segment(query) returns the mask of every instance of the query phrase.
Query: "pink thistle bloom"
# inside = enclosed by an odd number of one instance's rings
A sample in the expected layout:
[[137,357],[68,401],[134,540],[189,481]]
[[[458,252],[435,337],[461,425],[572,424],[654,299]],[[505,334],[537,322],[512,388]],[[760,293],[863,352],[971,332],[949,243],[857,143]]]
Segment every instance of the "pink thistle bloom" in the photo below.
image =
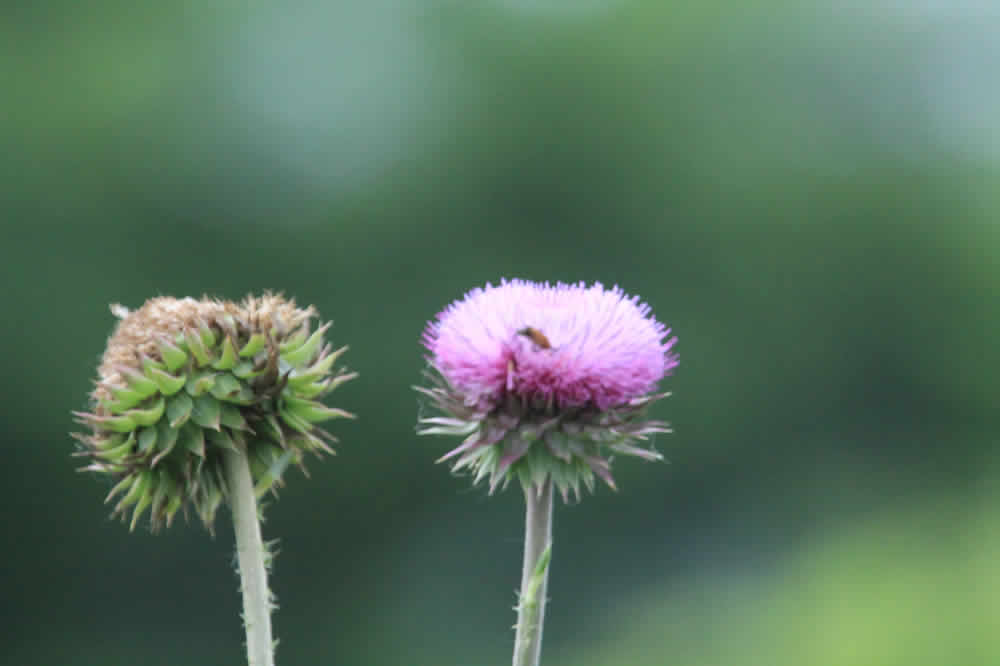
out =
[[602,446],[624,454],[659,460],[660,454],[631,445],[651,433],[668,431],[665,423],[639,420],[646,404],[665,395],[651,395],[660,380],[678,365],[669,329],[652,317],[650,307],[616,287],[537,283],[515,280],[475,289],[443,311],[425,329],[422,342],[429,352],[428,363],[438,375],[435,389],[421,389],[448,416],[422,419],[423,434],[466,434],[464,443],[443,458],[457,457],[455,469],[466,467],[476,471],[476,481],[490,475],[492,488],[516,471],[524,483],[540,483],[550,476],[565,495],[570,487],[578,493],[580,479],[590,486],[594,473],[614,488],[609,462],[601,453]]

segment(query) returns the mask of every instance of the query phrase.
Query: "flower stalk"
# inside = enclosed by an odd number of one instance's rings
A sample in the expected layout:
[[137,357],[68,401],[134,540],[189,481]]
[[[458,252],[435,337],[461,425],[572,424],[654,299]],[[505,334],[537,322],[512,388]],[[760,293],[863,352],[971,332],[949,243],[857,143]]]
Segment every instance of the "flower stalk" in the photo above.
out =
[[553,490],[551,481],[545,481],[541,486],[527,485],[523,486],[526,506],[525,543],[521,585],[517,610],[518,617],[512,666],[539,666],[546,601],[549,564],[551,558],[552,534]]
[[462,437],[461,443],[438,460],[450,461],[453,472],[468,472],[474,484],[487,480],[490,494],[517,479],[524,489],[526,505],[525,548],[519,599],[513,666],[539,666],[551,548],[552,499],[556,491],[566,502],[571,494],[580,500],[581,486],[592,492],[598,479],[617,491],[610,464],[614,454],[652,461],[663,460],[648,441],[653,434],[671,432],[668,423],[646,417],[649,406],[670,394],[657,391],[657,385],[678,363],[669,329],[653,317],[650,307],[616,287],[607,290],[600,284],[541,284],[521,280],[503,281],[500,285],[474,289],[439,313],[426,327],[422,341],[428,352],[427,385],[414,387],[437,414],[419,418],[418,434]]
[[110,476],[115,484],[106,501],[119,497],[112,514],[128,517],[131,531],[146,515],[154,532],[191,509],[211,533],[218,509],[227,502],[232,511],[244,610],[249,666],[274,666],[270,616],[274,603],[266,581],[271,556],[261,538],[258,498],[281,487],[285,470],[294,463],[305,471],[305,455],[333,454],[335,438],[317,425],[321,422],[354,415],[325,405],[321,398],[357,375],[334,366],[347,347],[335,350],[324,338],[331,324],[311,325],[317,313],[313,307],[300,308],[281,295],[266,293],[237,303],[210,299],[157,297],[135,311],[113,304],[112,313],[120,319],[105,348],[88,412],[76,412],[77,421],[90,432],[73,434],[81,444],[77,455],[90,459],[84,470]]
[[258,515],[258,507],[248,460],[242,452],[226,451],[224,457],[224,464],[235,536],[238,566],[241,582],[244,621],[248,662],[248,666],[274,666],[274,657],[271,621],[272,598],[267,581],[267,553],[262,539]]

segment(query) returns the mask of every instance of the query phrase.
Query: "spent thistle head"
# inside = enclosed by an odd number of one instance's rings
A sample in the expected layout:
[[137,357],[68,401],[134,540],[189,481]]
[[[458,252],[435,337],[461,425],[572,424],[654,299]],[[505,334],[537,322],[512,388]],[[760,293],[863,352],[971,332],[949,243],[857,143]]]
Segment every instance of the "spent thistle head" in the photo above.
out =
[[89,431],[74,435],[81,444],[79,454],[91,459],[84,470],[110,475],[117,480],[106,501],[120,496],[113,513],[124,516],[131,509],[131,529],[148,508],[153,529],[170,524],[178,511],[191,506],[210,531],[217,509],[228,493],[222,462],[224,450],[235,450],[247,455],[258,496],[280,485],[283,472],[292,462],[303,468],[304,453],[334,453],[328,443],[337,440],[315,424],[325,420],[354,415],[322,404],[319,398],[357,375],[332,367],[347,347],[334,350],[324,339],[329,323],[312,330],[313,307],[298,308],[293,300],[267,292],[236,303],[209,299],[157,297],[133,312],[118,304],[110,307],[119,320],[100,363],[90,411],[74,414]]

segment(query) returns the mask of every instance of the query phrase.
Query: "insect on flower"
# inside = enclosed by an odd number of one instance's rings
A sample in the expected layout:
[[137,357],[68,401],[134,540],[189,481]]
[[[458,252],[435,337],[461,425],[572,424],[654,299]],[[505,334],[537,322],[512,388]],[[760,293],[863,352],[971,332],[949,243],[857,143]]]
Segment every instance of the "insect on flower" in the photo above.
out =
[[517,331],[516,333],[529,338],[541,349],[551,349],[552,345],[546,335],[538,329],[528,326]]

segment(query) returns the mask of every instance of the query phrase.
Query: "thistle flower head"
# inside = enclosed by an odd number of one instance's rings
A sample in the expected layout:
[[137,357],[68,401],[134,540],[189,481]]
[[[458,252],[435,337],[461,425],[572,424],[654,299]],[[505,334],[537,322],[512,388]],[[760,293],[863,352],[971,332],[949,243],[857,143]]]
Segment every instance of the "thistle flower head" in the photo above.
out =
[[281,476],[291,462],[302,466],[304,453],[334,453],[326,442],[337,441],[314,424],[328,419],[353,416],[345,411],[324,406],[317,399],[356,375],[331,368],[347,347],[335,350],[323,340],[329,324],[311,330],[314,308],[299,309],[292,300],[269,293],[259,297],[249,296],[239,304],[209,299],[154,297],[135,312],[114,304],[111,311],[121,319],[108,342],[91,397],[91,411],[76,413],[77,421],[89,428],[89,433],[73,435],[82,443],[80,454],[92,460],[83,470],[109,474],[118,479],[107,500],[121,495],[113,513],[124,515],[132,509],[132,529],[148,508],[153,529],[172,521],[178,510],[191,505],[210,530],[218,507],[228,493],[221,458],[224,450],[235,450],[247,455],[259,496],[281,484]]
[[669,330],[651,316],[650,308],[617,288],[606,289],[600,284],[541,284],[516,280],[473,290],[439,314],[425,329],[422,342],[429,352],[431,387],[419,388],[444,415],[421,419],[420,434],[464,435],[465,441],[441,460],[454,459],[453,470],[472,469],[476,481],[489,477],[491,491],[515,475],[526,485],[553,480],[565,499],[571,489],[578,497],[580,483],[592,488],[595,475],[614,488],[607,451],[657,460],[660,454],[635,444],[653,433],[670,431],[665,423],[643,419],[645,407],[667,394],[653,394],[658,382],[678,364]]

